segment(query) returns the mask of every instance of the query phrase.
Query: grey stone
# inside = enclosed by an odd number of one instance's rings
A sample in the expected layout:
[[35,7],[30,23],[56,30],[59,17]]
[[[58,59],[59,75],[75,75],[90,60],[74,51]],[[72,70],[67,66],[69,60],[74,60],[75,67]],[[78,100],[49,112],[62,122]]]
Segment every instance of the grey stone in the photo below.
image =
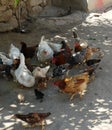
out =
[[42,3],[42,0],[30,0],[30,6],[36,6]]
[[54,6],[61,7],[67,9],[71,6],[72,10],[80,10],[88,12],[86,11],[88,11],[88,7],[87,0],[49,0],[51,1],[51,5]]
[[15,17],[14,16],[12,17],[11,18],[8,22],[4,23],[0,23],[0,32],[4,32],[9,31],[17,27],[18,25],[18,23]]
[[38,6],[34,6],[36,7],[32,7],[32,9],[30,13],[30,16],[35,17],[38,15],[40,15],[38,14],[42,11],[42,7]]
[[3,12],[0,13],[0,22],[7,22],[12,16],[12,10],[10,9],[8,10],[7,10]]
[[1,12],[5,11],[7,7],[5,6],[0,6],[0,12]]

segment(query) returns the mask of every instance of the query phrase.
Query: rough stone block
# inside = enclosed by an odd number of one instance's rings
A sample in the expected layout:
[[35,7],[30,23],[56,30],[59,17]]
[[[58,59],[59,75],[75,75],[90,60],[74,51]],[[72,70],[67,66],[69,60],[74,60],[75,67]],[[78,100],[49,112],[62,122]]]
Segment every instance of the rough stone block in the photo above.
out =
[[7,22],[12,16],[12,10],[10,9],[3,12],[0,12],[0,22]]
[[11,18],[8,22],[4,23],[0,23],[0,32],[6,32],[11,30],[17,27],[18,25],[18,23],[15,17],[11,17]]

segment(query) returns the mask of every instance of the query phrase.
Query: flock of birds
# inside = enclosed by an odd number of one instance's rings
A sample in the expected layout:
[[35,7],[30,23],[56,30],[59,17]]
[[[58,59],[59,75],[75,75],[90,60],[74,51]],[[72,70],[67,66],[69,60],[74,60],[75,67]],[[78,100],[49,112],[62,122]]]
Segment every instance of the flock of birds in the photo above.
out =
[[[59,43],[55,43],[50,41],[43,36],[41,38],[40,43],[34,46],[27,46],[26,42],[21,42],[21,49],[17,48],[14,44],[11,44],[10,47],[9,54],[3,53],[5,52],[0,52],[0,74],[6,79],[12,79],[20,84],[21,87],[28,87],[26,88],[34,87],[34,92],[37,98],[38,99],[42,99],[43,101],[44,93],[41,92],[42,89],[47,87],[47,82],[50,80],[54,81],[54,86],[57,86],[61,92],[71,94],[70,100],[72,100],[76,94],[79,94],[81,99],[82,98],[87,88],[88,83],[94,78],[94,73],[95,71],[98,67],[103,57],[103,51],[99,48],[91,46],[88,45],[87,42],[82,42],[82,41],[74,29],[73,33],[74,41],[72,50],[69,44],[63,40]],[[51,113],[47,112],[49,113],[30,113],[26,115],[20,114],[15,114],[12,118],[17,118],[22,120],[26,122],[31,126],[34,127],[39,122],[42,126],[42,130],[44,129],[44,127],[43,123],[44,119],[50,115]],[[44,63],[44,67],[37,65],[32,65],[31,60],[35,55],[40,63]],[[80,70],[81,66],[83,69],[83,71],[78,73],[71,76],[69,73],[70,70],[73,70],[77,68]],[[21,103],[24,99],[24,95],[18,95],[18,99],[19,99]],[[49,76],[49,71],[51,72]]]

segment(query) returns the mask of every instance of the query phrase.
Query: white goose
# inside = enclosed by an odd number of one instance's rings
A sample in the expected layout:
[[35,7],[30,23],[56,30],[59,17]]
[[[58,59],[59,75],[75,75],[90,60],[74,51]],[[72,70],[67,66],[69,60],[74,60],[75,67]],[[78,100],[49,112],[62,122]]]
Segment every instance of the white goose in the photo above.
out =
[[20,63],[19,67],[15,70],[15,75],[18,82],[25,87],[33,87],[35,83],[35,77],[33,77],[32,73],[29,71],[25,64],[25,58],[23,54],[21,52],[20,57]]

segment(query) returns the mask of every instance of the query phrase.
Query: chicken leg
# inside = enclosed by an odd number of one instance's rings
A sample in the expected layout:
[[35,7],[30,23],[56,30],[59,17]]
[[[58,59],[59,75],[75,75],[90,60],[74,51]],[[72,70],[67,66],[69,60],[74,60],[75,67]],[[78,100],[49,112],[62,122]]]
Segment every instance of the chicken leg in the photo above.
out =
[[35,124],[31,125],[27,124],[22,126],[25,128],[34,128],[36,125]]
[[72,101],[74,97],[76,94],[77,93],[75,93],[71,95],[70,100],[71,101]]
[[45,130],[45,123],[44,119],[41,123],[42,129],[40,130]]

